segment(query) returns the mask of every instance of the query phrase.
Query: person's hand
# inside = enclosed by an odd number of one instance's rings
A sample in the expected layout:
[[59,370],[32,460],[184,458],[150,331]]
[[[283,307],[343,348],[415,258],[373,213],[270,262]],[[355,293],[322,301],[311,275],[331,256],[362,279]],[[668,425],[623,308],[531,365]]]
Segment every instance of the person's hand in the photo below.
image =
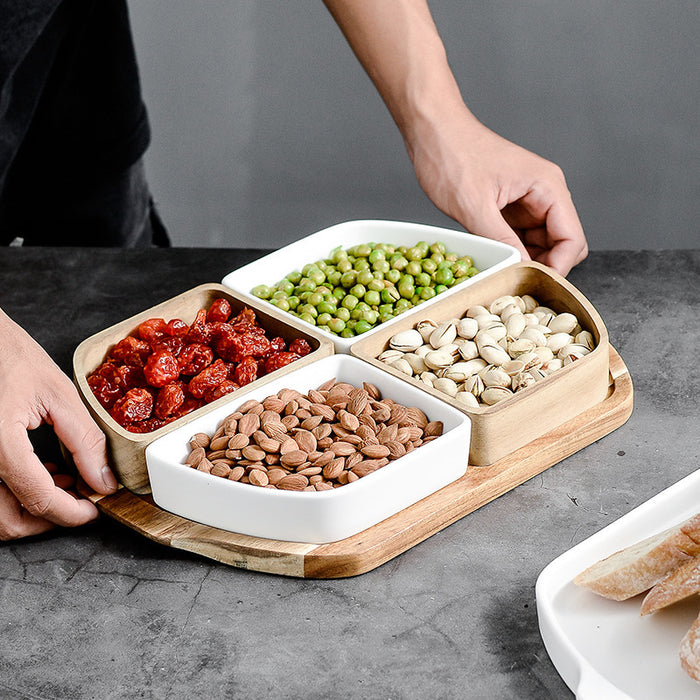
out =
[[9,540],[39,534],[57,526],[77,526],[94,520],[99,512],[90,501],[71,494],[72,477],[58,473],[54,465],[43,465],[34,452],[27,431],[37,428],[43,423],[51,424],[57,436],[71,454],[80,475],[93,490],[105,494],[116,491],[117,483],[107,464],[105,438],[90,416],[69,379],[30,336],[0,311],[0,540]]
[[588,255],[587,242],[563,174],[558,166],[502,138],[475,120],[465,109],[463,114],[439,121],[439,129],[427,129],[407,144],[419,183],[437,207],[464,226],[469,232],[513,245],[520,251],[523,259],[534,259],[565,275]]
[[402,134],[419,182],[434,204],[472,233],[511,244],[519,250],[524,259],[534,258],[564,275],[587,255],[587,243],[562,172],[557,166],[498,136],[481,124],[466,107],[447,60],[445,49],[425,0],[323,0],[385,102]]

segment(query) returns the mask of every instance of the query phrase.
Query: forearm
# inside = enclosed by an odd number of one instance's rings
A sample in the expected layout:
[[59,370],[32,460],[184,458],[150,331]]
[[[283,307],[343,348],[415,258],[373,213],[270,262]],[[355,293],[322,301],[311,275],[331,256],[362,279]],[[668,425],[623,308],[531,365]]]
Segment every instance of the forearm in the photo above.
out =
[[448,62],[445,49],[425,0],[323,0],[355,54],[379,92],[403,136],[408,148],[427,130],[438,124],[444,124],[459,115],[459,120],[478,123],[465,106]]

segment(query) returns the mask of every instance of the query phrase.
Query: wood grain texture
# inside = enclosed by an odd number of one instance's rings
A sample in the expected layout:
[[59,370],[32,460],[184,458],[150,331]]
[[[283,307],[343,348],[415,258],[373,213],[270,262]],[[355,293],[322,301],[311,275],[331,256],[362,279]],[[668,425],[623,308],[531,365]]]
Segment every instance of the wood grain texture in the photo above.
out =
[[464,476],[428,497],[374,526],[345,540],[321,545],[305,544],[255,538],[220,530],[189,521],[161,510],[148,495],[139,495],[122,488],[115,494],[104,497],[94,494],[88,495],[104,513],[156,542],[195,553],[234,566],[268,573],[307,578],[335,578],[353,576],[372,570],[595,441],[605,436],[626,422],[633,410],[633,384],[627,368],[617,352],[610,346],[608,396],[600,403],[489,466],[482,467],[470,466]]

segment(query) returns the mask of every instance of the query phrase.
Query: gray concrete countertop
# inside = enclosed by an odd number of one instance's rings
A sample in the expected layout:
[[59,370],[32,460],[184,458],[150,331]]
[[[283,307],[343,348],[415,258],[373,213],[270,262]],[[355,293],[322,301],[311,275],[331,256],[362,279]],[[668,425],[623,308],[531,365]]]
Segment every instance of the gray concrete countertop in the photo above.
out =
[[[247,698],[559,698],[572,697],[548,657],[538,631],[534,589],[537,576],[550,561],[700,466],[700,373],[696,367],[700,337],[700,251],[594,253],[568,277],[597,307],[608,327],[611,340],[630,370],[635,385],[635,409],[626,425],[380,567],[358,577],[335,580],[300,580],[240,570],[156,544],[107,518],[82,528],[0,545],[0,698]],[[84,337],[201,282],[220,280],[227,272],[259,256],[262,251],[194,249],[132,251],[89,249],[7,249],[0,251],[0,305],[41,343],[64,370],[70,371],[72,351]],[[35,449],[47,459],[55,448],[50,435],[38,430]]]

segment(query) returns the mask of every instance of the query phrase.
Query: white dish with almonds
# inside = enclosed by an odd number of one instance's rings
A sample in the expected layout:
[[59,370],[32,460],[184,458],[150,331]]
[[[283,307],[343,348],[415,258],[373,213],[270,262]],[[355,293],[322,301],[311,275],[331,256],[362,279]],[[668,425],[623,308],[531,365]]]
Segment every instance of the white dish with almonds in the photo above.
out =
[[679,659],[679,645],[700,612],[700,600],[697,596],[644,617],[639,614],[643,594],[624,601],[609,600],[575,585],[572,580],[586,568],[609,555],[679,523],[700,511],[700,470],[685,478],[554,560],[541,573],[535,586],[540,632],[551,659],[565,682],[581,700],[618,699],[650,700],[665,697],[681,700],[700,697],[700,686],[683,671]]

